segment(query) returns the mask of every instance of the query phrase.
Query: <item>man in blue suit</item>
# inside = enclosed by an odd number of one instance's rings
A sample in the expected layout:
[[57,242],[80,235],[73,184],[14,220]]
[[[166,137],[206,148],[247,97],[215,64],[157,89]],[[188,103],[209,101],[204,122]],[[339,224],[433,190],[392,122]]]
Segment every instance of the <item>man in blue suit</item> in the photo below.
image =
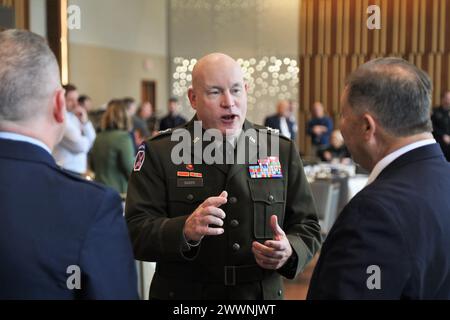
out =
[[290,106],[288,101],[283,100],[278,102],[277,109],[277,114],[267,117],[265,120],[264,126],[279,130],[280,134],[294,141],[296,140],[297,128],[296,123],[290,119]]
[[0,299],[137,299],[137,283],[135,266],[128,234],[122,212],[121,200],[117,194],[111,190],[88,182],[67,173],[58,168],[50,153],[62,136],[66,111],[64,93],[61,87],[57,62],[43,38],[27,31],[9,30],[0,33],[0,241]]
[[413,65],[399,58],[382,58],[364,64],[350,76],[341,100],[342,109],[341,128],[347,146],[356,162],[371,172],[368,184],[344,209],[327,237],[312,278],[308,295],[308,299],[450,299],[450,168],[439,146],[433,138],[430,117],[432,86],[428,76]]

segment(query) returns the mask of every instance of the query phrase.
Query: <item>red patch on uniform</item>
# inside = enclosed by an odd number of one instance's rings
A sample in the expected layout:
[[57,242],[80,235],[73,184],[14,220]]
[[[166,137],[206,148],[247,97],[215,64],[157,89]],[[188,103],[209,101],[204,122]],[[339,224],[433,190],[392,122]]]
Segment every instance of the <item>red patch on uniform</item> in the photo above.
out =
[[186,169],[189,171],[193,171],[194,170],[194,166],[192,164],[188,164],[187,166],[186,164]]
[[134,171],[136,172],[140,171],[144,163],[145,157],[145,152],[146,151],[142,150],[137,153],[134,165]]
[[177,176],[180,177],[189,177],[189,172],[177,172]]
[[198,173],[192,172],[190,173],[190,177],[198,178],[202,178],[203,177],[202,173]]

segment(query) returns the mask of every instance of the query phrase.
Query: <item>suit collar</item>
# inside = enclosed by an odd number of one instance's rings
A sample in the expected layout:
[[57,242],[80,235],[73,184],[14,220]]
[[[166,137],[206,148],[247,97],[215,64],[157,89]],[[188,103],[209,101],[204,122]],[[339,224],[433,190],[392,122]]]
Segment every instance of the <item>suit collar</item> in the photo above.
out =
[[409,164],[419,161],[435,158],[436,159],[441,158],[442,162],[447,163],[445,159],[442,151],[439,145],[437,143],[428,145],[414,149],[404,154],[395,160],[391,163],[380,173],[379,178],[387,177],[393,173],[395,173],[397,169]]
[[398,158],[412,150],[419,148],[423,146],[434,144],[436,143],[435,139],[430,139],[420,140],[409,144],[402,147],[390,153],[381,159],[375,166],[370,174],[368,181],[368,185],[369,184],[373,183],[383,170],[387,167]]
[[54,158],[47,151],[40,147],[31,143],[22,141],[17,141],[4,139],[0,139],[0,158],[7,158],[11,159],[18,160],[43,163],[57,168]]

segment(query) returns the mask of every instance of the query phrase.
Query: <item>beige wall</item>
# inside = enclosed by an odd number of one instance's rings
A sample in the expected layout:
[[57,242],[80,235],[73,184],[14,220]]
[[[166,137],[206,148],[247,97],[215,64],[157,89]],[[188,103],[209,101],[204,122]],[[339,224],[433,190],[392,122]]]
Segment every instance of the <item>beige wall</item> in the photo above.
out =
[[81,14],[81,30],[70,30],[70,43],[87,44],[97,46],[163,56],[167,55],[167,0],[70,0],[69,4],[79,6]]
[[132,96],[139,102],[141,98],[141,80],[156,80],[156,107],[160,113],[165,113],[168,92],[167,83],[167,0],[94,0],[70,0],[68,4],[79,6],[81,14],[81,30],[69,30],[69,78],[71,82],[78,86],[80,92],[91,96],[96,107],[100,106],[112,98],[119,98],[125,96]]
[[[69,61],[70,71],[70,81],[78,86],[80,93],[87,94],[91,96],[96,107],[98,107],[112,98],[120,98],[126,96],[130,96],[140,101],[140,86],[142,80],[152,80],[156,81],[157,87],[157,107],[158,111],[164,113],[166,109],[167,91],[167,62],[165,57],[100,47],[96,46],[77,44],[72,43],[69,48],[70,54]],[[150,68],[145,67],[146,61]]]
[[46,22],[46,0],[30,0],[29,3],[30,30],[35,33],[36,33],[46,38],[47,29]]

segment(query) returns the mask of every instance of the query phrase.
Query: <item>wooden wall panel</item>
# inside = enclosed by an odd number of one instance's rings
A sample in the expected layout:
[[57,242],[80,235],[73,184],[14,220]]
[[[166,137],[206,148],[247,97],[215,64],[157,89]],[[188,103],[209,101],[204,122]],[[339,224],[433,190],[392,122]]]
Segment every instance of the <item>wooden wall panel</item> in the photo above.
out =
[[[299,46],[300,78],[300,133],[305,132],[305,124],[310,115],[309,109],[313,102],[318,100],[323,102],[329,115],[337,121],[340,110],[340,96],[345,84],[346,77],[361,64],[376,57],[399,56],[417,65],[428,73],[434,84],[433,104],[437,104],[442,92],[450,89],[450,12],[450,0],[300,0]],[[369,30],[366,23],[368,18],[367,7],[374,4],[381,8],[381,30]],[[308,153],[310,149],[309,139],[301,133],[300,148],[304,153]]]

